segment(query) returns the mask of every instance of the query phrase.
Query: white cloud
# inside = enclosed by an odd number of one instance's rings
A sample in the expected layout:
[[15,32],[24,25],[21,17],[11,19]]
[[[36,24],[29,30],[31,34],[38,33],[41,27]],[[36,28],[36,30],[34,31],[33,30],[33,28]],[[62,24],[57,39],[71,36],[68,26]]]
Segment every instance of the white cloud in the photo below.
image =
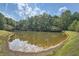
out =
[[22,7],[26,5],[24,4],[18,4],[18,9],[20,10],[24,9]]
[[16,20],[14,16],[13,15],[9,15],[6,11],[8,11],[8,3],[6,3],[5,6],[5,11],[0,11],[0,13],[1,13],[6,17],[11,18],[15,20]]
[[1,13],[6,17],[11,18],[15,20],[15,18],[11,15],[8,14],[8,13],[1,11],[0,12]]
[[59,8],[59,12],[62,12],[68,9],[68,8],[64,6],[64,7]]
[[68,8],[64,6],[65,7],[60,7],[57,12],[53,13],[56,15],[61,15],[61,13],[67,10],[68,10]]
[[18,9],[19,13],[19,16],[24,17],[28,16],[26,17],[30,16],[28,17],[33,16],[42,14],[47,11],[43,10],[40,9],[40,8],[36,6],[33,8],[31,7],[27,4],[23,4],[25,3],[21,4],[17,4]]
[[40,8],[36,7],[32,10],[32,11],[30,15],[28,16],[33,16],[42,14],[46,12],[45,10],[41,10]]

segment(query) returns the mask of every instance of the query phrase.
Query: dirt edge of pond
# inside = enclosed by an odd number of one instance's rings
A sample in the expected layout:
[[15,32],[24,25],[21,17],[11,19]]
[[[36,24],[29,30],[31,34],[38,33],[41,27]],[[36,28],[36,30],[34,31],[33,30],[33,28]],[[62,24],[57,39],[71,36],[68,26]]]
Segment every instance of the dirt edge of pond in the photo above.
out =
[[16,35],[14,34],[9,35],[8,41],[7,39],[7,45],[8,51],[12,53],[17,56],[45,56],[49,54],[53,54],[57,49],[61,48],[69,37],[69,35],[65,32],[64,31],[65,35],[67,35],[67,38],[61,42],[54,46],[52,46],[41,51],[35,52],[26,52],[14,51],[10,50],[9,47],[8,42],[11,38],[10,37]]

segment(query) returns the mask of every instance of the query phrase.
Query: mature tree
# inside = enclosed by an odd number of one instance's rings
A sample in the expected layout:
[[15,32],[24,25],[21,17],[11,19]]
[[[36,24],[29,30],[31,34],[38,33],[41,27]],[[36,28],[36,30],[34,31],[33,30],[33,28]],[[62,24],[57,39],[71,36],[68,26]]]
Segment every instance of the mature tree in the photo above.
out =
[[72,22],[71,17],[72,15],[70,11],[71,10],[67,10],[63,12],[60,17],[61,22],[60,23],[62,24],[62,28],[65,30],[67,30],[67,28],[70,24]]
[[17,22],[17,24],[15,28],[17,30],[27,30],[27,20],[19,20],[21,21]]
[[4,29],[5,19],[4,21],[5,18],[3,14],[1,12],[0,15],[0,30],[3,30]]
[[79,20],[79,12],[74,12],[72,16],[72,20],[76,20],[75,19]]
[[79,22],[78,20],[76,26],[75,31],[78,31],[79,33]]
[[16,25],[16,21],[13,20],[13,19],[6,17],[1,13],[0,14],[0,29],[3,30],[12,30]]
[[13,26],[16,26],[16,21],[11,18],[7,18],[6,16],[5,21],[6,19],[6,24]]
[[28,28],[29,26],[29,30],[40,31],[49,31],[51,27],[50,28],[51,24],[51,22],[50,24],[52,17],[51,16],[45,13],[44,14],[36,16],[34,16],[28,19],[29,24]]
[[69,25],[68,30],[75,31],[77,27],[76,28],[77,24],[77,20],[74,20],[70,26]]

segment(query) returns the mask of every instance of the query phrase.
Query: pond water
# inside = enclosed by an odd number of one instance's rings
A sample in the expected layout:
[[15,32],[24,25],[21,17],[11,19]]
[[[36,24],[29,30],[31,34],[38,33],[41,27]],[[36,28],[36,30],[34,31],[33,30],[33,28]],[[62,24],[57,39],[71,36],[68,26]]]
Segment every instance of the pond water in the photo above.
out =
[[11,37],[11,39],[9,41],[9,45],[10,49],[14,50],[23,51],[27,51],[25,52],[29,51],[27,52],[32,51],[40,51],[44,49],[55,45],[66,39],[68,37],[62,32],[36,32],[29,31],[25,32],[15,32],[15,35]]
[[13,50],[14,51],[28,52],[35,52],[42,51],[44,49],[41,47],[39,47],[35,45],[27,43],[29,42],[27,41],[21,41],[20,39],[16,39],[11,42],[9,42],[9,49]]

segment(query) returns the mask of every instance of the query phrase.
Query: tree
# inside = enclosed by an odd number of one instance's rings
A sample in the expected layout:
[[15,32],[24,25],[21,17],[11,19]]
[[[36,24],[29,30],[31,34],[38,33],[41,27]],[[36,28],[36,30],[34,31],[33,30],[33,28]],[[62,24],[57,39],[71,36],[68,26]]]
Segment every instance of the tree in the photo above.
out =
[[68,30],[74,31],[77,30],[76,24],[77,26],[77,20],[74,20],[70,26],[69,25]]
[[63,12],[60,17],[61,22],[60,22],[62,26],[63,30],[67,30],[68,26],[72,23],[71,17],[72,15],[70,11],[71,10],[67,10]]
[[74,12],[72,16],[72,20],[76,20],[75,19],[79,20],[79,13],[78,12]]
[[62,28],[62,19],[61,21],[60,17],[56,16],[53,16],[53,23],[52,21],[53,26],[55,26],[61,28]]
[[5,17],[6,23],[7,24],[12,26],[16,26],[16,21],[11,18],[9,18]]
[[78,20],[76,26],[75,31],[78,31],[79,33],[79,22]]
[[27,24],[27,20],[19,20],[21,21],[17,22],[17,24],[15,28],[15,30],[27,30],[27,26],[28,28]]
[[0,14],[0,30],[13,30],[13,29],[16,25],[16,21],[13,20],[13,19],[6,17],[1,13]]
[[4,29],[5,19],[4,21],[4,16],[1,12],[0,14],[0,30],[3,30]]

